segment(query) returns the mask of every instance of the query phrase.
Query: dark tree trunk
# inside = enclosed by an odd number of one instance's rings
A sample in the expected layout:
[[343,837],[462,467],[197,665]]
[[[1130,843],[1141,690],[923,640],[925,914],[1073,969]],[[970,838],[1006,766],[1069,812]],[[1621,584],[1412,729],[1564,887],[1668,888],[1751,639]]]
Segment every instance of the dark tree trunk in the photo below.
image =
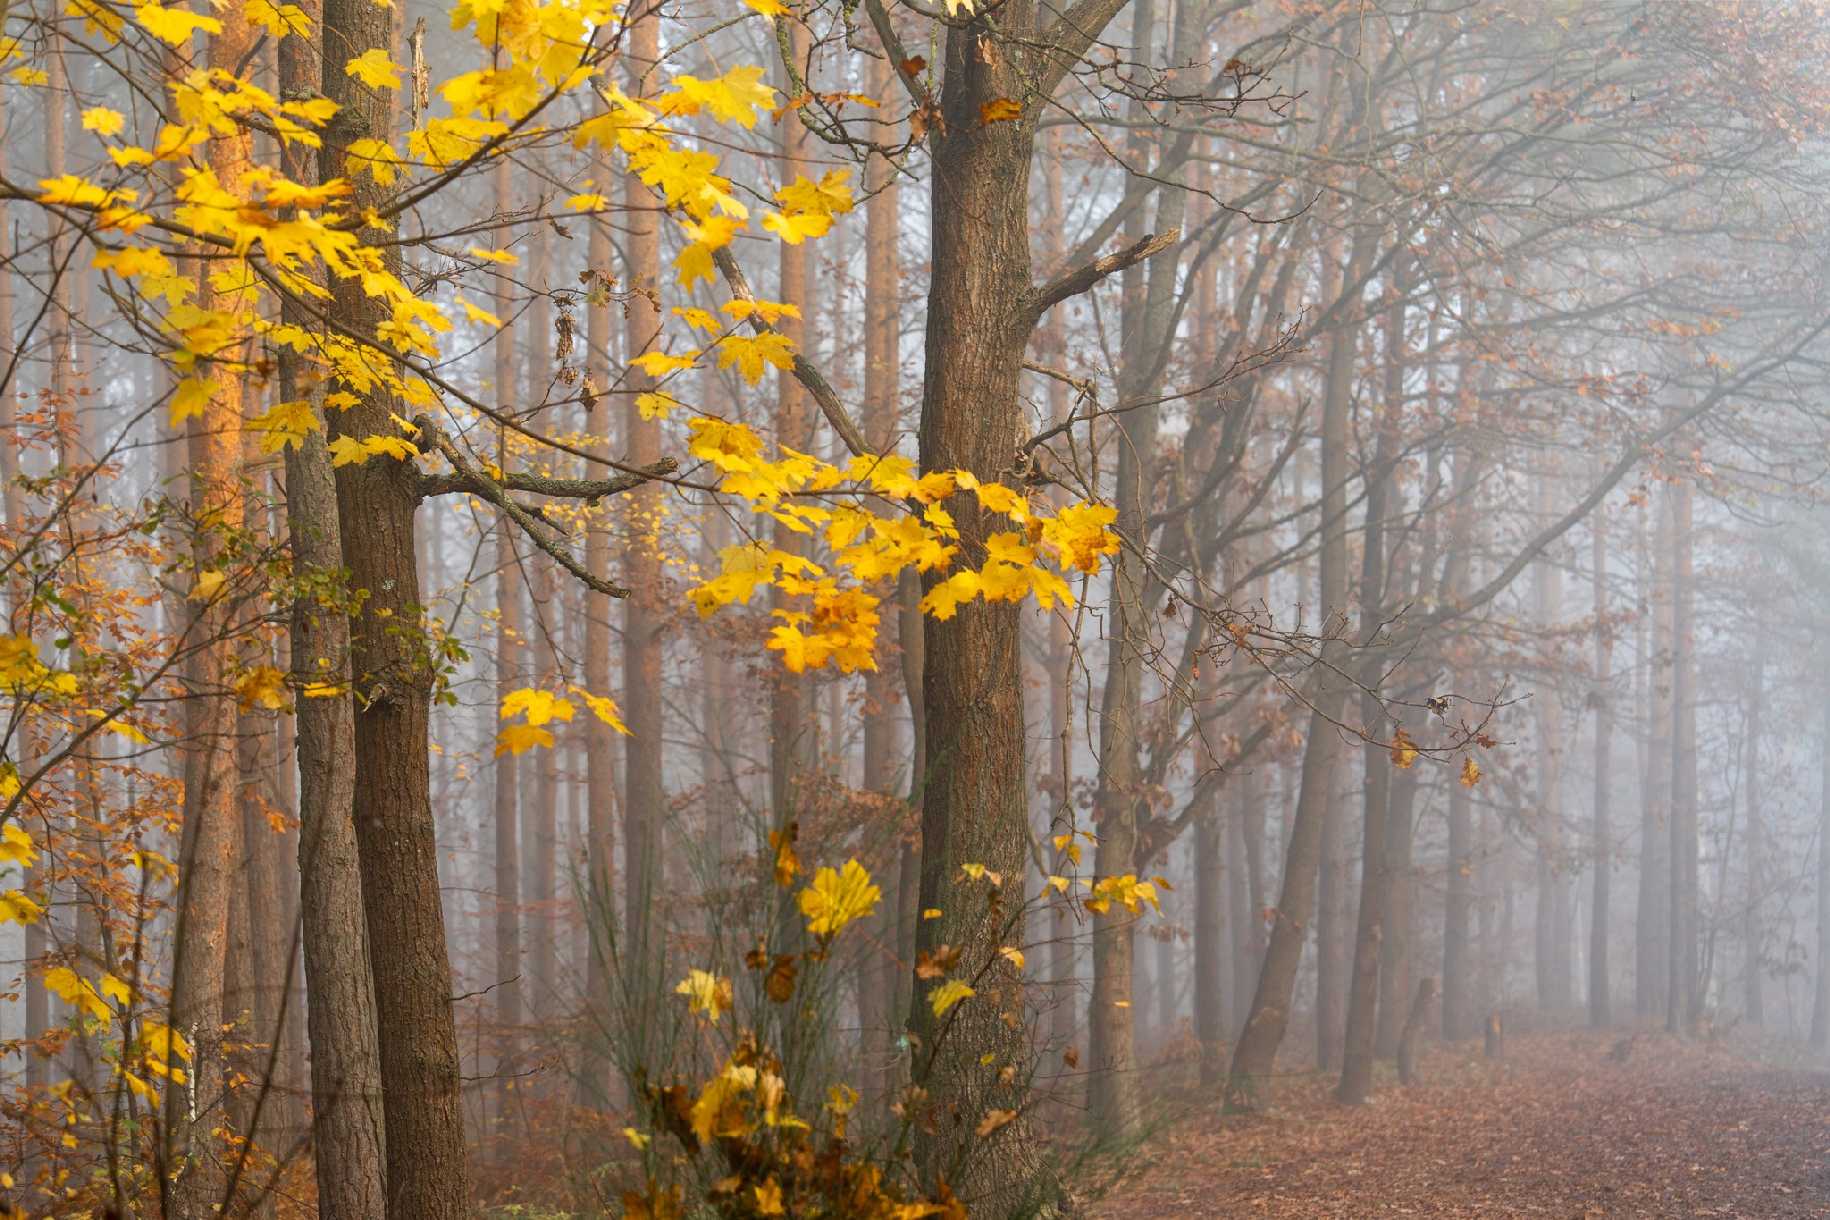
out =
[[[414,532],[418,471],[412,462],[381,461],[347,465],[336,470],[338,518],[352,587],[366,595],[352,629],[352,673],[357,699],[353,811],[375,991],[387,1152],[387,1215],[414,1220],[457,1220],[468,1213],[469,1187],[435,828],[429,795],[428,736],[432,672],[424,640],[414,631],[422,618]],[[391,13],[365,0],[324,0],[323,79],[325,94],[341,106],[335,130],[326,134],[320,165],[325,177],[341,176],[350,139],[389,137],[389,96],[364,87],[345,72],[346,62],[370,48],[390,46]],[[377,392],[330,416],[334,435],[356,438],[392,432],[399,405]],[[366,339],[379,319],[376,303],[353,281],[338,281],[333,302],[341,324]],[[356,198],[363,205],[373,186],[358,186]]]

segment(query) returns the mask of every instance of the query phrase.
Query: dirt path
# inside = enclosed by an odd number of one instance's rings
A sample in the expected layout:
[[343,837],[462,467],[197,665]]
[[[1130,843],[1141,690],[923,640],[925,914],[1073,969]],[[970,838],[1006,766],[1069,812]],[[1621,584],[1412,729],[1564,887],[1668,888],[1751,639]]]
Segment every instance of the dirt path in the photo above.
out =
[[1382,1089],[1373,1105],[1352,1110],[1330,1103],[1322,1081],[1294,1082],[1283,1089],[1284,1106],[1269,1118],[1222,1118],[1212,1104],[1198,1104],[1127,1163],[1121,1178],[1088,1211],[1102,1220],[1141,1220],[1158,1217],[1461,1217],[1830,1217],[1830,1074],[1789,1074],[1751,1066],[1724,1053],[1660,1038],[1638,1039],[1624,1065],[1608,1060],[1616,1039],[1580,1035],[1515,1040],[1503,1065],[1439,1052],[1424,1064],[1425,1087]]

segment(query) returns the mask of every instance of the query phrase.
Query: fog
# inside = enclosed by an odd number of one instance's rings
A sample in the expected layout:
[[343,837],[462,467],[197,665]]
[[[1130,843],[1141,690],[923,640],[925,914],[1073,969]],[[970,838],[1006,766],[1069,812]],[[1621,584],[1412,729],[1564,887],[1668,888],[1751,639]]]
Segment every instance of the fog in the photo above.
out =
[[0,1194],[14,1215],[853,1217],[1818,1214],[1829,1177],[1810,1132],[1830,1110],[1830,448],[1822,389],[1830,347],[1830,10],[1761,0],[860,0],[233,3],[209,8],[78,0],[6,8],[0,104],[0,587]]

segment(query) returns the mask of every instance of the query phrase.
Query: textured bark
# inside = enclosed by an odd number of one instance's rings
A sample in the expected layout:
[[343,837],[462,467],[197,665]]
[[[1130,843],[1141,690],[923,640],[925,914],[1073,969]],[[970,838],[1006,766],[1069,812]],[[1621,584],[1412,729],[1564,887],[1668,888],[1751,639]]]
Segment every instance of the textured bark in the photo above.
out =
[[1415,768],[1393,777],[1385,828],[1385,851],[1388,871],[1385,921],[1380,948],[1379,1002],[1375,1048],[1376,1058],[1392,1060],[1397,1054],[1407,1012],[1406,997],[1414,994],[1414,871],[1415,807],[1421,777]]
[[1429,1011],[1435,997],[1436,983],[1434,978],[1426,977],[1419,982],[1402,1027],[1396,1053],[1397,1064],[1401,1083],[1407,1086],[1417,1083],[1416,1060],[1418,1045],[1428,1024]]
[[[223,1106],[226,1081],[222,1036],[228,927],[241,841],[241,819],[236,804],[235,701],[227,692],[229,651],[222,639],[229,625],[224,606],[201,601],[196,610],[191,637],[201,643],[191,674],[189,732],[194,761],[187,769],[185,854],[181,862],[183,879],[171,992],[171,1025],[192,1040],[193,1058],[186,1085],[167,1090],[166,1174],[173,1175],[168,1214],[185,1219],[207,1216],[222,1199],[221,1141],[212,1131],[226,1122]],[[240,483],[242,402],[240,378],[226,375],[200,418],[192,419],[188,438],[196,535],[194,555],[198,573],[216,568],[223,540],[243,525],[245,510]],[[209,163],[225,188],[233,192],[250,166],[251,136],[244,131],[210,140]],[[228,15],[209,45],[209,66],[233,71],[254,45],[254,28],[238,15]],[[201,295],[205,308],[224,308],[228,303],[207,284]]]
[[[585,964],[584,1047],[578,1093],[580,1104],[601,1108],[608,1103],[611,1066],[607,1023],[611,986],[611,962],[604,933],[611,924],[615,825],[617,734],[595,716],[583,717],[586,755],[586,919],[588,952]],[[585,685],[593,694],[606,695],[611,689],[611,599],[588,589],[585,595]],[[606,292],[596,300],[587,292],[588,383],[598,392],[611,384],[612,303]],[[597,581],[609,580],[611,537],[600,520],[587,532],[586,568]],[[607,220],[594,216],[589,222],[589,267],[596,273],[609,275],[614,254]],[[587,412],[587,429],[596,452],[607,458],[613,450],[613,410],[601,400]],[[593,171],[598,181],[606,181],[610,166],[600,154]]]
[[[1296,975],[1315,902],[1317,876],[1321,863],[1324,825],[1331,814],[1338,760],[1344,752],[1336,727],[1344,710],[1348,691],[1337,675],[1344,649],[1338,637],[1325,641],[1302,760],[1300,785],[1289,834],[1280,894],[1250,1013],[1232,1060],[1225,1094],[1230,1108],[1254,1108],[1275,1066],[1276,1055],[1289,1019]],[[1346,598],[1346,562],[1347,431],[1354,331],[1344,328],[1330,336],[1322,428],[1321,546],[1318,560],[1321,612],[1332,623],[1342,613]],[[1342,277],[1343,284],[1355,282],[1351,267]]]
[[[883,157],[871,156],[865,165],[866,211],[864,304],[864,401],[867,405],[866,438],[874,452],[892,452],[900,411],[900,265],[898,253],[899,193],[894,166]],[[896,788],[903,761],[898,757],[901,682],[896,668],[880,655],[877,669],[866,674],[862,765],[864,790],[881,796],[887,813],[879,829],[888,833],[884,881],[889,881],[887,867],[899,862],[905,821]],[[895,953],[899,909],[894,901],[881,903],[876,918],[876,950],[866,962],[859,992],[869,1082],[879,1099],[890,1096],[900,1077],[899,1065],[893,1051],[895,1029],[901,1026],[903,1014],[892,1007],[898,979],[906,968]],[[887,52],[867,59],[866,89],[872,97],[888,98],[897,87]],[[894,894],[894,886],[883,884],[885,894]]]
[[[416,1220],[454,1220],[467,1214],[469,1190],[449,968],[440,892],[436,835],[429,794],[428,735],[432,674],[423,639],[402,626],[420,623],[420,593],[414,537],[418,471],[412,463],[373,461],[337,468],[336,479],[338,516],[352,588],[367,595],[352,625],[352,676],[358,697],[354,733],[356,785],[353,809],[374,981],[386,1134],[388,1216]],[[349,139],[390,135],[389,97],[362,86],[345,72],[346,62],[368,49],[390,45],[391,13],[365,0],[325,0],[322,26],[324,92],[342,108],[322,150],[321,173],[341,176]],[[370,393],[330,419],[334,434],[356,438],[395,430],[389,417],[399,406],[382,393]],[[361,336],[372,335],[378,312],[359,285],[345,281],[334,286],[338,322]],[[373,187],[357,186],[358,207]]]
[[1608,622],[1607,520],[1599,513],[1591,522],[1591,562],[1596,622],[1595,682],[1593,700],[1595,714],[1594,780],[1591,839],[1594,871],[1590,921],[1588,1008],[1591,1027],[1600,1029],[1611,1025],[1610,914],[1613,853],[1611,821],[1613,708],[1612,689],[1613,628]]
[[[523,918],[527,933],[527,984],[522,995],[532,1022],[544,1028],[560,1015],[557,931],[560,770],[567,730],[555,732],[555,747],[536,751],[527,764],[533,772],[532,799],[522,808]],[[534,228],[528,274],[532,296],[525,314],[526,386],[523,402],[545,404],[552,382],[553,332],[549,291],[551,272],[551,227],[539,224]],[[559,644],[564,610],[556,563],[542,550],[531,558],[531,594],[535,672],[542,690],[561,690],[567,684],[561,668]],[[570,421],[542,416],[538,421],[550,431],[570,432]]]
[[[662,503],[660,487],[645,484],[626,499],[623,581],[633,592],[623,605],[622,655],[623,669],[622,713],[631,734],[625,744],[623,808],[624,872],[621,960],[615,965],[639,981],[623,991],[637,1001],[660,990],[664,931],[650,925],[656,889],[661,883],[664,798],[661,667],[662,577],[657,530]],[[632,177],[627,182],[628,228],[623,244],[628,282],[636,291],[625,303],[625,346],[630,355],[649,350],[658,338],[663,319],[657,303],[661,284],[660,217],[645,186]],[[634,400],[639,392],[652,388],[653,381],[631,367],[625,382],[623,430],[628,462],[649,466],[661,456],[660,421],[642,419]],[[635,81],[652,70],[659,58],[659,13],[645,8],[629,26],[625,65]],[[618,1032],[633,1041],[635,1061],[646,1061],[648,1019],[639,1011],[628,1014],[628,1028]]]
[[[777,666],[770,671],[770,799],[774,825],[779,829],[795,818],[799,777],[810,772],[816,763],[819,733],[811,682],[803,675],[794,675]],[[796,378],[779,374],[773,426],[779,443],[803,451],[811,451],[813,432],[806,393]],[[811,141],[796,109],[783,115],[778,131],[778,174],[783,182],[792,182],[798,174],[812,176]],[[808,253],[805,245],[779,244],[778,255],[777,300],[802,304],[809,313],[813,303],[808,300]],[[812,34],[802,22],[792,22],[789,29],[788,48],[795,72],[807,61]],[[799,555],[807,550],[799,534],[779,521],[774,524],[770,546]],[[802,320],[784,317],[777,327],[801,351],[808,334]],[[771,610],[795,609],[794,600],[771,586]],[[780,86],[788,96],[796,93],[787,65],[780,65]]]

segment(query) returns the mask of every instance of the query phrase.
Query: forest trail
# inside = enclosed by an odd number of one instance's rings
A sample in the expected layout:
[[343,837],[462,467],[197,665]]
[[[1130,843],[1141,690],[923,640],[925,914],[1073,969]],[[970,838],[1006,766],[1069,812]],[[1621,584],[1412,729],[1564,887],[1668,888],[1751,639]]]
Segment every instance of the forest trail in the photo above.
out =
[[1610,1059],[1620,1036],[1563,1034],[1510,1039],[1505,1061],[1490,1064],[1473,1053],[1436,1047],[1422,1065],[1422,1085],[1406,1091],[1387,1079],[1369,1107],[1346,1108],[1333,1103],[1320,1076],[1284,1081],[1278,1111],[1263,1117],[1220,1117],[1217,1102],[1184,1114],[1137,1156],[1088,1212],[1104,1220],[1168,1217],[1268,1217],[1461,1216],[1589,1218],[1610,1217],[1830,1217],[1830,1072],[1781,1072],[1720,1050],[1646,1033],[1635,1040],[1624,1064]]

